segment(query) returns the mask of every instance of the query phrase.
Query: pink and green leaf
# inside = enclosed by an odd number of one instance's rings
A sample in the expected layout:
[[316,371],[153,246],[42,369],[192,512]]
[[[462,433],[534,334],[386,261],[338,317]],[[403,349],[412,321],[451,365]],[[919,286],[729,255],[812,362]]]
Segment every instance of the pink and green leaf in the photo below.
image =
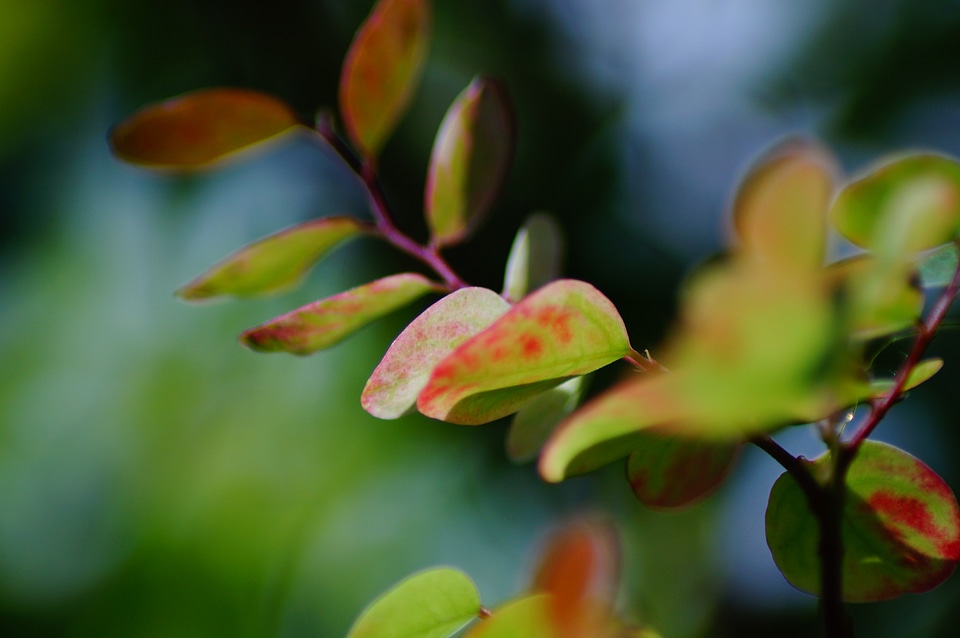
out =
[[273,138],[299,125],[299,120],[289,106],[272,96],[244,89],[216,88],[193,92],[144,108],[114,128],[109,137],[114,154],[128,162],[154,168],[193,169],[204,167],[244,149]]
[[713,492],[726,478],[738,457],[741,445],[738,443],[706,441],[650,432],[645,433],[628,458],[627,477],[638,500],[650,507],[668,509],[684,507],[693,504]]
[[420,76],[428,47],[430,20],[430,3],[426,0],[378,0],[371,12],[356,34],[344,61],[340,79],[339,98],[341,114],[349,138],[365,157],[371,158],[377,155],[408,106]]
[[415,574],[405,579],[380,596],[365,609],[349,631],[347,638],[449,638],[481,614],[481,603],[479,593],[470,578],[458,570],[447,568],[436,568]]
[[473,287],[458,290],[440,299],[406,327],[392,344],[368,380],[361,396],[361,403],[365,410],[377,418],[392,419],[400,417],[416,405],[417,397],[426,385],[431,373],[438,363],[468,339],[486,328],[509,310],[510,306],[504,299],[489,289]]
[[457,97],[442,121],[431,155],[425,197],[426,215],[432,242],[439,247],[460,243],[478,226],[499,193],[512,160],[515,144],[515,129],[512,112],[504,86],[493,80],[478,77]]
[[[848,489],[843,516],[843,597],[848,602],[867,602],[891,599],[907,593],[920,593],[936,587],[953,572],[960,557],[960,508],[949,486],[925,464],[901,450],[880,442],[866,441],[850,467],[847,482]],[[766,515],[767,542],[778,568],[794,587],[815,595],[819,592],[818,523],[810,511],[804,495],[792,477],[785,472],[772,487]],[[830,459],[826,454],[810,464],[815,474],[825,471]]]
[[380,317],[406,305],[428,293],[440,291],[440,286],[418,274],[406,273],[387,277],[304,306],[244,332],[240,339],[243,344],[254,350],[266,352],[283,351],[299,355],[306,355],[334,345],[354,332]]
[[539,395],[515,414],[507,434],[506,448],[508,457],[515,463],[523,463],[536,458],[545,443],[560,422],[574,410],[579,402],[583,386],[583,377],[576,377]]
[[331,217],[309,221],[286,229],[243,247],[178,290],[177,295],[186,300],[199,300],[222,296],[247,297],[277,292],[294,286],[310,268],[334,247],[343,241],[364,232],[364,227],[358,220],[348,217]]
[[509,254],[505,271],[503,293],[504,297],[514,302],[519,301],[530,292],[557,278],[560,273],[560,263],[563,251],[563,239],[560,229],[553,217],[545,213],[539,213],[530,217],[516,235]]
[[558,280],[529,295],[489,327],[461,345],[434,369],[428,382],[418,399],[418,409],[427,416],[459,424],[474,425],[489,422],[517,411],[536,395],[570,378],[591,372],[628,354],[631,350],[623,322],[613,304],[593,286],[576,280]]

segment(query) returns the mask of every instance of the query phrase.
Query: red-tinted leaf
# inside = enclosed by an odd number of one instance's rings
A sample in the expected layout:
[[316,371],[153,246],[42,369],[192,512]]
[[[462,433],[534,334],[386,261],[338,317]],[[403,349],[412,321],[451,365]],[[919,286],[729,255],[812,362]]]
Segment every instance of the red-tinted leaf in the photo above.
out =
[[233,153],[274,137],[298,125],[298,119],[287,105],[271,96],[243,89],[219,88],[193,92],[143,109],[114,128],[110,137],[112,152],[125,161],[154,168],[171,168],[190,169],[202,167]]
[[197,300],[226,295],[245,297],[280,291],[296,284],[305,272],[335,246],[344,240],[363,232],[363,225],[351,217],[331,217],[311,221],[291,227],[246,246],[237,251],[178,290],[177,294],[184,299]]
[[515,143],[515,130],[512,112],[504,86],[490,79],[477,78],[456,99],[443,120],[432,151],[425,197],[426,215],[433,243],[441,246],[454,244],[463,240],[480,222],[500,191],[512,159]]
[[428,0],[379,0],[357,33],[345,58],[341,75],[339,94],[341,114],[350,139],[366,157],[376,156],[408,105],[416,86],[427,50],[430,13]]
[[305,355],[333,345],[374,320],[411,302],[429,292],[440,290],[436,284],[417,274],[406,273],[384,278],[339,294],[307,305],[244,332],[240,341],[252,349],[260,351],[284,351],[300,355]]
[[628,458],[627,477],[637,498],[646,505],[655,508],[675,508],[687,506],[706,496],[719,486],[727,476],[738,455],[740,444],[696,440],[652,432],[645,433]]
[[425,415],[450,422],[471,425],[485,423],[515,412],[534,396],[569,378],[591,372],[629,354],[630,347],[623,322],[612,303],[591,285],[573,280],[558,280],[527,297],[492,325],[459,347],[435,368],[427,385],[418,398],[418,409]]

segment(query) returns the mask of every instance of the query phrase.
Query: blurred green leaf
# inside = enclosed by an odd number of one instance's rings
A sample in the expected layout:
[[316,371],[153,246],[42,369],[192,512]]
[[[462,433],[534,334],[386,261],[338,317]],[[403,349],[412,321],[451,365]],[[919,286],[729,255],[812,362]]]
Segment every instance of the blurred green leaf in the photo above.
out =
[[515,302],[520,300],[530,292],[557,278],[560,273],[560,263],[563,250],[563,240],[561,231],[553,217],[545,213],[540,213],[529,217],[516,235],[509,254],[505,271],[503,293],[506,298]]
[[549,595],[537,594],[515,600],[495,609],[490,617],[484,619],[473,626],[463,638],[558,638],[549,621]]
[[435,366],[464,342],[490,325],[509,310],[510,306],[504,299],[489,289],[472,287],[458,290],[440,299],[406,327],[392,344],[368,380],[361,396],[361,402],[365,410],[374,416],[386,419],[398,418],[416,405],[417,397],[426,385]]
[[512,111],[504,85],[487,78],[475,78],[453,103],[442,121],[431,155],[425,198],[426,216],[434,245],[444,246],[458,243],[477,227],[497,196],[503,184],[514,152],[516,135]]
[[914,325],[921,315],[924,303],[923,291],[915,284],[914,267],[907,261],[882,259],[873,254],[864,254],[832,264],[827,270],[827,276],[843,293],[852,336],[861,341],[889,335]]
[[339,98],[341,114],[350,139],[363,155],[369,158],[377,155],[409,104],[425,60],[429,40],[430,6],[428,0],[379,0],[355,36],[344,61],[340,79]]
[[507,436],[506,447],[508,458],[517,463],[527,462],[535,458],[557,425],[576,408],[583,390],[583,377],[575,377],[539,395],[517,412],[512,421]]
[[591,372],[630,353],[628,337],[622,320],[613,304],[590,284],[574,280],[559,280],[544,287],[527,297],[489,327],[460,346],[435,368],[426,387],[418,398],[418,409],[425,415],[450,422],[469,425],[485,423],[517,411],[535,395],[569,378]]
[[741,447],[739,443],[702,441],[648,432],[630,455],[627,464],[627,477],[637,498],[647,506],[658,508],[677,508],[692,504],[710,493],[719,486],[728,475],[738,456]]
[[347,638],[449,638],[479,615],[481,606],[479,594],[473,582],[463,572],[448,568],[438,568],[418,573],[402,581],[382,595],[364,610],[351,629]]
[[[906,593],[920,593],[936,587],[952,573],[960,556],[960,509],[948,485],[921,461],[890,445],[866,440],[850,467],[847,480],[848,490],[843,513],[843,595],[846,602],[867,602],[891,599]],[[767,541],[778,568],[794,587],[816,595],[819,589],[818,525],[807,504],[805,496],[791,476],[784,472],[771,489],[766,516]],[[823,476],[828,471],[829,455],[824,455],[811,463],[814,472]]]
[[346,239],[361,233],[364,227],[358,220],[348,217],[330,217],[310,221],[286,229],[243,247],[178,290],[177,295],[186,300],[198,300],[227,295],[238,297],[254,296],[283,290],[296,285],[306,271],[335,246]]
[[203,167],[236,152],[274,137],[291,129],[299,124],[297,117],[287,105],[272,96],[244,89],[216,88],[192,92],[170,100],[144,108],[111,130],[110,141],[113,152],[123,160],[153,168],[195,169]]
[[937,249],[925,256],[919,261],[918,268],[922,286],[926,288],[945,287],[950,283],[958,267],[960,260],[960,248],[955,244],[950,244]]
[[305,355],[335,344],[372,321],[411,302],[429,292],[440,290],[437,285],[420,275],[411,273],[404,273],[380,279],[328,298],[311,303],[244,332],[241,336],[241,342],[252,349],[265,352],[284,351],[300,355]]

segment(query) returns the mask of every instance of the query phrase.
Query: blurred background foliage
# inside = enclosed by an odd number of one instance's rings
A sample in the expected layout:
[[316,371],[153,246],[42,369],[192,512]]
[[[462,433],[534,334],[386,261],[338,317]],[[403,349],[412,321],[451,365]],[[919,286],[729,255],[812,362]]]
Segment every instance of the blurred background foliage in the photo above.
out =
[[[766,494],[779,471],[774,462],[749,449],[729,485],[702,504],[679,514],[649,513],[633,502],[616,468],[557,486],[542,485],[531,466],[513,467],[503,458],[503,425],[463,428],[412,417],[386,423],[366,416],[357,400],[366,377],[416,308],[379,323],[335,349],[306,359],[251,354],[234,343],[238,331],[295,306],[414,264],[371,242],[357,242],[323,263],[298,291],[275,299],[192,308],[172,299],[174,288],[244,242],[315,215],[367,212],[353,178],[321,149],[293,140],[198,177],[152,176],[111,159],[105,143],[108,127],[144,104],[205,86],[244,86],[277,94],[306,116],[335,105],[338,65],[371,0],[0,0],[0,636],[342,636],[365,603],[408,572],[439,563],[457,564],[475,578],[488,605],[520,591],[541,535],[567,516],[600,509],[619,522],[624,546],[623,608],[670,636],[814,635],[814,601],[784,584],[766,550],[762,529]],[[439,0],[428,68],[410,113],[385,151],[382,174],[402,224],[419,238],[423,178],[434,132],[448,104],[476,72],[504,77],[517,104],[521,136],[516,164],[491,221],[469,245],[449,251],[452,263],[473,283],[498,288],[508,246],[524,217],[537,209],[556,213],[569,236],[567,275],[593,282],[621,308],[636,346],[655,348],[667,328],[682,274],[723,245],[729,194],[750,159],[786,132],[817,136],[836,148],[846,169],[855,170],[877,154],[918,146],[960,155],[960,2],[941,0],[815,0],[803,3],[617,0]],[[878,434],[922,458],[960,489],[957,374],[960,340],[948,329],[935,345],[948,367],[893,414]],[[853,608],[862,636],[952,636],[960,614],[960,585],[955,577],[930,595]],[[798,429],[778,436],[796,453],[818,454],[812,435]]]

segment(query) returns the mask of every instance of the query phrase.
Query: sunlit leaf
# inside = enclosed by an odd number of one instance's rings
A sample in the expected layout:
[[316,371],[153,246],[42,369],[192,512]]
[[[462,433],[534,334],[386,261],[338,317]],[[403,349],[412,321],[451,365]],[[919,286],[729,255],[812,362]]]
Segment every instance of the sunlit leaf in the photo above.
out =
[[541,212],[530,217],[516,235],[508,257],[504,280],[504,297],[517,302],[530,292],[559,277],[561,256],[563,251],[563,241],[560,229],[552,216]]
[[944,287],[949,284],[958,268],[958,262],[960,262],[960,248],[955,244],[950,244],[940,248],[925,256],[917,263],[922,286],[926,288]]
[[827,276],[842,293],[852,336],[865,340],[889,335],[914,325],[922,313],[924,302],[923,292],[916,284],[913,267],[908,261],[881,259],[872,254],[865,254],[831,264],[827,271]]
[[[908,376],[903,388],[904,392],[918,386],[931,378],[943,367],[944,361],[939,358],[931,358],[920,362],[913,367]],[[893,386],[893,380],[878,380],[871,381],[871,389],[876,396],[881,396],[891,390]]]
[[284,351],[300,355],[305,355],[335,344],[372,321],[411,302],[429,292],[440,290],[436,284],[417,274],[405,273],[384,278],[302,307],[246,331],[241,336],[241,342],[252,349],[265,352]]
[[526,462],[535,458],[552,432],[560,422],[576,408],[583,388],[583,377],[576,377],[539,395],[517,412],[512,421],[507,436],[506,447],[509,458],[516,463]]
[[363,232],[363,226],[359,221],[349,217],[331,217],[311,221],[291,227],[241,248],[178,290],[177,295],[184,299],[195,300],[227,295],[238,297],[252,296],[279,291],[295,285],[306,271],[335,246],[344,240]]
[[872,167],[860,178],[843,189],[833,204],[831,215],[836,226],[845,237],[856,244],[886,253],[903,255],[949,242],[960,229],[960,165],[950,158],[931,154],[919,154],[906,156]]
[[743,250],[768,265],[814,268],[820,267],[824,258],[826,234],[826,211],[834,186],[835,163],[824,148],[807,141],[794,139],[779,145],[765,155],[750,171],[740,186],[733,206],[733,222]]
[[272,96],[244,89],[218,88],[197,91],[145,108],[118,125],[111,131],[110,140],[113,153],[125,161],[154,168],[169,168],[192,169],[202,167],[231,154],[274,137],[298,125],[299,121],[289,106]]
[[383,594],[364,610],[349,632],[346,638],[449,638],[478,616],[481,606],[479,594],[473,582],[463,572],[448,568],[437,568],[418,573],[405,579]]
[[[960,509],[948,485],[921,461],[890,445],[867,440],[848,470],[848,489],[843,516],[843,596],[847,602],[866,602],[890,599],[906,593],[919,593],[936,587],[952,573],[960,556]],[[818,525],[801,490],[789,474],[784,473],[772,487],[766,515],[767,541],[778,568],[794,587],[815,595],[819,590]],[[812,463],[814,472],[821,475],[826,471],[829,458],[826,454]]]
[[549,621],[549,596],[544,594],[536,594],[512,601],[495,609],[491,615],[472,626],[463,638],[558,638]]
[[591,372],[629,354],[630,348],[624,324],[613,304],[591,285],[576,280],[557,280],[528,296],[492,325],[460,346],[435,368],[426,387],[418,398],[418,409],[425,415],[450,422],[471,425],[485,423],[515,412],[537,394],[572,377]]
[[425,386],[434,367],[461,344],[490,325],[509,310],[510,306],[504,299],[489,289],[473,287],[458,290],[444,297],[434,304],[407,326],[390,347],[368,381],[361,396],[361,402],[365,410],[374,416],[386,419],[398,418],[415,406],[417,397]]
[[645,434],[628,458],[627,477],[637,498],[646,505],[655,508],[675,508],[687,506],[703,498],[719,486],[727,476],[737,457],[740,449],[740,443],[705,441],[650,432]]
[[504,87],[498,82],[485,78],[476,78],[456,99],[443,119],[431,155],[425,198],[426,215],[433,243],[441,246],[459,243],[478,225],[500,191],[512,159],[515,143],[515,131],[512,112]]
[[430,17],[430,3],[426,0],[379,0],[356,35],[343,62],[339,91],[340,110],[348,136],[366,157],[376,156],[409,104],[420,75],[428,46]]

